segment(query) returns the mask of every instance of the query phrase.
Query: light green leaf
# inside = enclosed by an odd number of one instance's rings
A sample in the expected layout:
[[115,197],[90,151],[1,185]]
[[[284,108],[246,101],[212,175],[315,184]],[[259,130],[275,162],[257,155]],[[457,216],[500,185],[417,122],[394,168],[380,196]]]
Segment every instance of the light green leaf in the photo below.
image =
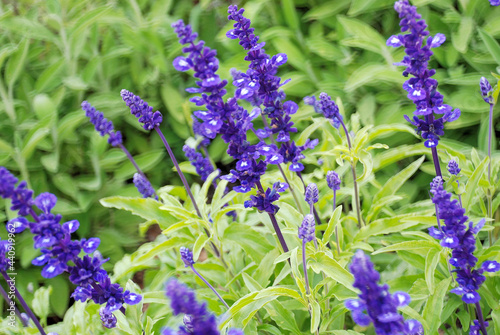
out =
[[328,223],[327,228],[324,233],[322,239],[323,243],[326,244],[330,239],[330,238],[334,231],[336,225],[340,225],[340,218],[342,211],[342,205],[339,205],[335,210]]
[[465,189],[465,193],[462,196],[462,202],[463,206],[466,210],[467,213],[473,204],[473,199],[475,198],[479,183],[485,172],[487,168],[488,164],[488,157],[485,157],[481,163],[477,167],[472,174],[467,182]]
[[24,64],[26,60],[30,44],[30,40],[27,38],[20,42],[18,49],[11,55],[6,65],[5,72],[5,78],[7,83],[9,87],[13,87],[19,76],[24,67]]
[[270,251],[273,249],[273,246],[267,242],[266,238],[261,235],[261,234],[250,227],[245,225],[233,223],[224,231],[223,240],[228,240],[233,242],[243,248],[249,257],[253,259],[257,263]]
[[430,248],[428,253],[426,257],[425,266],[425,278],[430,294],[434,294],[435,287],[434,282],[435,284],[434,274],[440,258],[441,252],[436,248]]
[[436,334],[441,323],[441,313],[443,309],[444,299],[448,291],[449,286],[451,282],[452,278],[448,277],[440,282],[437,286],[434,294],[430,295],[428,299],[425,307],[423,312],[423,316],[428,325],[428,329],[424,329],[426,334]]
[[326,275],[339,283],[348,289],[354,291],[352,284],[354,280],[353,275],[343,267],[334,259],[329,256],[323,252],[316,252],[313,256],[308,262],[308,266],[316,273],[322,272]]
[[404,250],[404,251],[420,249],[426,249],[433,248],[437,250],[439,249],[439,245],[437,242],[426,240],[419,240],[415,241],[409,241],[397,243],[386,247],[381,248],[372,253],[372,255],[380,254],[380,253],[396,251]]
[[480,28],[478,28],[478,31],[481,38],[484,42],[488,50],[497,63],[498,64],[500,65],[500,46],[496,40],[489,34],[487,32]]

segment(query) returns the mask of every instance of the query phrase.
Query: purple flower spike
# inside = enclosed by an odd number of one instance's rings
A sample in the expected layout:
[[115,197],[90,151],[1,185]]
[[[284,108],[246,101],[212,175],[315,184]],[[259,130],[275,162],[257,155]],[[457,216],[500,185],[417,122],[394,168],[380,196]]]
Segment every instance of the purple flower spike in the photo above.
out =
[[155,194],[155,192],[149,181],[140,174],[139,173],[135,173],[133,178],[133,182],[136,187],[141,195],[145,198],[153,197]]
[[475,227],[472,222],[466,225],[468,218],[465,214],[465,208],[464,210],[457,200],[452,200],[452,195],[444,190],[441,177],[436,177],[431,184],[432,201],[437,207],[440,219],[445,222],[440,231],[432,227],[429,231],[430,235],[441,240],[441,246],[452,248],[452,254],[449,263],[455,267],[456,279],[459,286],[449,292],[460,295],[465,303],[477,303],[481,298],[477,292],[486,278],[483,274],[484,271],[495,272],[500,270],[500,264],[495,261],[485,261],[481,267],[475,270],[477,259],[474,255],[476,239],[474,235],[478,233],[484,223],[482,219]]
[[108,135],[109,137],[108,142],[113,146],[117,146],[122,144],[122,137],[119,131],[115,132],[114,130],[113,123],[105,118],[104,117],[103,113],[95,109],[91,104],[84,100],[81,105],[83,111],[85,111],[85,115],[89,118],[91,123],[95,126],[95,130],[102,136]]
[[130,109],[132,114],[138,118],[140,123],[142,123],[145,130],[151,130],[160,125],[162,121],[162,114],[158,111],[153,112],[153,108],[146,102],[139,97],[128,91],[122,88],[121,95],[123,100]]
[[305,194],[305,201],[310,205],[311,205],[318,202],[319,198],[319,192],[316,184],[315,183],[311,183],[306,187]]
[[185,265],[185,267],[189,267],[193,265],[195,263],[193,259],[193,254],[191,250],[185,247],[181,247],[180,250],[181,259],[182,259]]
[[[179,329],[178,334],[196,334],[219,335],[219,332],[215,315],[209,312],[206,306],[206,302],[201,304],[197,302],[194,292],[185,285],[179,282],[175,279],[170,279],[166,285],[166,295],[171,301],[171,305],[174,315],[183,314],[189,315],[189,325],[180,326]],[[164,330],[162,334],[174,334],[173,330]]]
[[500,6],[500,0],[489,0],[491,5],[494,6]]
[[214,170],[213,166],[208,158],[204,158],[203,155],[187,145],[184,145],[183,148],[186,158],[188,158],[191,163],[196,169],[196,171],[201,178],[202,181],[205,181],[208,177]]
[[[406,66],[402,76],[412,76],[404,83],[403,87],[408,93],[408,98],[416,104],[413,121],[405,115],[405,119],[417,127],[416,131],[424,138],[426,147],[433,148],[438,145],[440,136],[444,135],[444,122],[451,122],[457,119],[461,112],[457,109],[452,111],[452,107],[443,103],[443,97],[437,90],[438,82],[432,78],[436,71],[428,68],[428,63],[433,53],[431,48],[439,47],[446,39],[445,35],[438,33],[433,37],[429,35],[426,23],[417,12],[416,7],[410,5],[409,0],[400,0],[395,3],[394,9],[399,13],[401,30],[403,32],[409,31],[409,34],[391,36],[387,42],[388,46],[397,47],[404,46],[406,54],[402,62],[395,64]],[[437,120],[435,114],[445,114]],[[424,116],[423,120],[418,118]]]
[[353,286],[360,290],[359,299],[354,300],[350,299],[345,302],[345,305],[351,312],[353,320],[360,326],[367,326],[373,322],[376,334],[384,334],[388,335],[393,334],[419,335],[423,334],[423,327],[417,320],[405,320],[397,311],[398,307],[406,306],[410,301],[409,295],[403,292],[397,292],[391,295],[389,291],[388,285],[379,286],[378,283],[380,277],[369,257],[359,250],[354,255],[350,268],[355,280]]
[[488,80],[484,77],[481,77],[480,82],[480,86],[481,94],[483,98],[484,101],[490,104],[494,103],[493,102],[493,98],[492,94],[493,90],[491,85]]
[[307,243],[308,242],[313,241],[315,238],[315,220],[314,215],[310,214],[306,214],[301,225],[298,230],[298,235],[300,239]]
[[340,190],[341,181],[338,175],[335,171],[328,171],[327,174],[326,178],[327,182],[329,188],[335,191],[338,190]]
[[458,175],[459,174],[461,170],[458,165],[458,163],[454,160],[450,160],[447,167],[450,174],[454,175]]
[[0,167],[0,196],[2,196],[2,198],[6,198],[10,197],[13,193],[15,188],[15,184],[17,183],[18,179],[13,176],[6,168],[2,167]]

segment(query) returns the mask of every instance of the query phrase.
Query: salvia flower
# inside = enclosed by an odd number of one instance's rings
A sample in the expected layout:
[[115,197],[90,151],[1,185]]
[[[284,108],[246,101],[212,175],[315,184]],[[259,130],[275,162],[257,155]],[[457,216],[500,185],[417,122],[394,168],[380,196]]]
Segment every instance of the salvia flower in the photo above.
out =
[[266,212],[272,214],[276,214],[280,208],[274,204],[280,197],[280,192],[284,192],[288,187],[287,183],[276,182],[272,188],[268,188],[264,193],[258,190],[256,195],[251,195],[249,200],[245,201],[244,205],[246,208],[253,207],[262,212]]
[[459,286],[451,290],[452,293],[462,296],[462,300],[466,303],[477,303],[481,298],[477,292],[486,278],[483,274],[484,271],[491,272],[496,272],[500,270],[500,263],[493,261],[485,261],[480,268],[476,269],[477,259],[474,255],[476,238],[475,236],[484,225],[484,219],[474,226],[472,222],[467,225],[468,218],[465,214],[465,209],[461,207],[457,200],[452,200],[452,194],[444,190],[441,177],[436,177],[431,184],[431,189],[430,191],[433,196],[432,200],[437,206],[440,218],[444,223],[440,230],[433,227],[429,228],[429,234],[435,238],[441,240],[441,246],[453,249],[449,263],[456,269],[452,270],[456,273],[456,281]]
[[153,107],[149,106],[148,103],[143,100],[138,96],[127,90],[122,89],[120,94],[123,100],[130,109],[132,114],[138,118],[140,123],[142,123],[145,130],[151,130],[160,125],[163,119],[162,114],[158,111],[153,112]]
[[[428,63],[433,53],[431,49],[440,46],[446,39],[445,35],[437,33],[434,37],[429,36],[426,23],[417,12],[416,7],[410,5],[409,0],[398,0],[393,7],[399,13],[401,30],[403,32],[409,31],[409,34],[391,36],[387,41],[387,45],[394,47],[404,46],[406,54],[402,62],[395,64],[407,66],[403,73],[404,77],[413,76],[404,83],[403,87],[408,93],[408,98],[413,101],[416,106],[413,121],[405,115],[405,119],[417,127],[416,131],[425,139],[425,146],[430,148],[438,146],[440,136],[444,135],[444,122],[450,122],[456,120],[460,115],[460,110],[443,103],[443,96],[437,91],[438,81],[432,78],[436,71],[428,68]],[[435,114],[444,116],[435,120]],[[418,119],[421,115],[424,119]]]
[[11,249],[11,243],[7,240],[1,240],[0,238],[0,270],[7,272],[8,269],[11,263],[10,259],[8,257],[8,253]]
[[398,313],[398,308],[408,305],[410,301],[410,296],[404,292],[389,293],[389,288],[387,284],[380,286],[378,283],[380,277],[369,257],[363,251],[359,250],[354,255],[350,268],[351,272],[354,276],[354,282],[353,286],[360,290],[359,299],[350,299],[345,302],[345,306],[350,310],[354,322],[361,326],[367,326],[373,323],[377,335],[394,335],[398,334],[413,335],[423,335],[423,327],[417,320],[404,320],[403,316]]
[[310,205],[317,203],[319,199],[319,192],[316,184],[315,183],[311,183],[306,187],[305,194],[305,201]]
[[190,315],[187,324],[179,326],[179,330],[175,332],[171,329],[164,329],[162,335],[173,334],[196,334],[219,335],[216,317],[207,308],[206,303],[198,303],[195,296],[194,292],[185,285],[174,279],[170,279],[166,285],[166,294],[171,302],[171,306],[174,315],[185,314]]
[[340,190],[341,181],[338,175],[335,171],[328,171],[327,174],[326,178],[328,187],[333,190],[336,191],[336,190]]
[[315,220],[314,215],[310,214],[306,214],[301,225],[298,230],[298,237],[306,243],[314,240],[315,238]]
[[491,5],[494,6],[500,6],[500,0],[489,0]]
[[[52,278],[64,272],[69,272],[70,281],[78,286],[72,295],[75,299],[84,302],[91,298],[95,303],[102,305],[106,304],[101,313],[101,319],[106,327],[115,327],[116,319],[111,313],[122,308],[124,304],[132,305],[138,303],[143,297],[122,289],[119,284],[111,284],[108,274],[101,266],[108,260],[102,258],[96,250],[101,241],[97,238],[74,240],[70,237],[79,227],[79,223],[76,219],[61,223],[62,215],[51,213],[57,202],[56,196],[50,193],[42,193],[32,200],[33,191],[28,189],[25,182],[21,182],[15,187],[17,180],[7,169],[0,167],[1,188],[0,193],[3,197],[12,199],[12,210],[17,210],[20,216],[7,222],[8,230],[20,233],[28,228],[33,235],[34,247],[41,250],[41,255],[32,260],[32,264],[36,266],[44,266],[41,273],[44,278]],[[35,212],[35,207],[41,210],[40,215]],[[27,219],[28,214],[33,218],[33,222]],[[6,247],[0,242],[0,249]],[[0,250],[0,267],[2,262]],[[80,256],[82,250],[86,255]]]
[[195,263],[193,259],[193,254],[191,250],[185,247],[181,247],[180,250],[180,252],[181,258],[185,265],[185,267],[189,267],[193,265]]
[[186,158],[188,158],[191,163],[195,168],[202,181],[205,181],[208,177],[214,170],[213,166],[208,158],[204,158],[202,154],[198,152],[194,149],[187,145],[184,145],[183,148]]
[[83,111],[85,111],[85,115],[89,118],[91,123],[95,126],[95,130],[102,136],[109,135],[108,142],[113,146],[117,146],[122,144],[122,136],[120,131],[114,131],[113,123],[105,118],[104,117],[103,113],[97,110],[87,101],[83,101],[81,105]]
[[447,168],[450,174],[455,175],[455,176],[459,174],[461,170],[459,167],[458,163],[454,160],[450,160],[448,164]]
[[323,92],[319,96],[319,101],[313,96],[309,97],[305,97],[303,101],[305,104],[313,106],[315,111],[324,115],[325,118],[329,119],[331,123],[334,127],[338,129],[343,122],[343,118],[336,103],[333,101],[329,95]]
[[492,92],[493,94],[493,89],[491,85],[488,80],[484,77],[481,77],[480,82],[480,88],[483,99],[486,103],[493,104],[493,99]]
[[144,178],[141,174],[137,173],[135,173],[133,177],[133,182],[135,186],[139,192],[143,197],[143,198],[156,197],[155,192],[153,188],[148,179]]

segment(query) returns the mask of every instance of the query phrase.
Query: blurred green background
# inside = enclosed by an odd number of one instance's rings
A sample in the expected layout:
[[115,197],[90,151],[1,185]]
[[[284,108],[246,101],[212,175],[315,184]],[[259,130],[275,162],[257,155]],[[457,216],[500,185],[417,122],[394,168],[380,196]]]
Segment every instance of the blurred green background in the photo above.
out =
[[[99,236],[102,240],[100,252],[111,259],[109,267],[149,237],[138,235],[138,219],[125,212],[102,207],[97,200],[110,195],[138,195],[130,179],[135,171],[122,152],[109,146],[95,131],[80,108],[81,101],[87,100],[106,115],[124,135],[124,143],[156,187],[180,183],[157,135],[144,132],[119,97],[120,90],[125,88],[139,95],[164,114],[162,129],[180,161],[184,160],[182,145],[192,135],[190,114],[195,109],[184,89],[195,83],[188,73],[177,73],[171,61],[182,52],[170,24],[181,18],[189,22],[208,46],[217,50],[221,61],[220,76],[229,79],[230,68],[245,70],[244,53],[238,43],[224,37],[230,25],[226,20],[228,1],[125,0],[121,1],[46,0],[40,1],[1,1],[0,8],[0,163],[28,182],[36,193],[48,191],[57,195],[59,200],[56,210],[69,219],[80,220],[79,237]],[[341,99],[346,116],[358,113],[361,125],[395,123],[404,123],[402,115],[412,113],[413,107],[402,88],[402,69],[391,65],[403,58],[404,50],[386,47],[385,40],[399,31],[397,15],[392,8],[393,0],[253,0],[233,2],[244,8],[270,54],[285,52],[289,63],[281,68],[280,76],[293,80],[283,88],[289,97],[302,107],[294,117],[300,131],[310,123],[313,111],[301,102],[304,96],[324,92]],[[491,8],[487,0],[412,0],[428,23],[431,34],[445,33],[447,42],[436,50],[430,67],[437,69],[439,88],[447,103],[462,110],[462,117],[449,125],[454,131],[447,131],[445,142],[452,146],[473,145],[485,152],[487,142],[487,106],[481,99],[478,82],[482,75],[492,80],[491,71],[500,72],[500,8]],[[29,235],[19,237],[17,251],[21,270],[36,288],[41,280],[40,269],[29,266],[36,253]],[[60,285],[51,297],[55,314],[61,318],[68,305],[70,289],[66,281],[56,279],[43,282]],[[228,163],[223,142],[216,140],[210,148],[211,156],[222,168]],[[399,135],[385,140],[390,146],[419,143],[412,135]],[[6,209],[0,212],[0,218],[5,221],[14,215]],[[387,167],[388,177],[399,167]],[[29,297],[28,287],[19,287]],[[191,181],[199,180],[193,175]]]

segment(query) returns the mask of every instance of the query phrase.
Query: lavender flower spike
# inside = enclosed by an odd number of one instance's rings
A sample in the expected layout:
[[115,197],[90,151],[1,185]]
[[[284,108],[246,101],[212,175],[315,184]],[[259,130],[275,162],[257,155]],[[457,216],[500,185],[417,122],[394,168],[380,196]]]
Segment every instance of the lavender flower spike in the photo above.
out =
[[185,265],[185,267],[190,267],[193,272],[211,289],[222,303],[229,309],[229,306],[212,285],[193,267],[195,263],[193,259],[193,254],[191,250],[185,247],[181,247],[180,252],[181,258]]
[[123,100],[127,105],[130,109],[132,114],[138,118],[140,123],[142,123],[145,130],[151,130],[160,125],[162,121],[162,115],[159,111],[153,112],[153,108],[146,102],[139,97],[128,91],[122,88],[120,95],[121,94]]
[[158,199],[152,186],[149,181],[140,174],[139,173],[135,173],[133,179],[133,183],[144,198],[154,197]]
[[500,0],[489,0],[491,5],[494,6],[500,6]]
[[312,206],[314,204],[318,202],[319,198],[319,192],[316,184],[315,183],[311,183],[306,187],[305,194],[305,198],[306,202]]
[[454,160],[453,159],[449,161],[447,168],[450,174],[453,175],[457,176],[460,172],[461,170],[459,167],[458,163]]
[[[215,315],[208,311],[206,303],[200,303],[196,300],[195,293],[185,285],[172,278],[166,283],[166,295],[171,301],[171,306],[174,315],[185,314],[184,321],[184,325],[180,326],[177,332],[169,328],[162,329],[162,335],[187,334],[220,335]],[[236,332],[232,334],[242,334],[237,332]]]
[[391,335],[395,334],[416,335],[423,335],[423,327],[417,320],[406,320],[398,313],[397,308],[406,306],[410,301],[410,296],[404,292],[389,293],[389,288],[387,284],[381,286],[377,284],[380,277],[369,257],[359,250],[354,255],[350,268],[351,271],[354,276],[354,286],[360,290],[359,299],[350,299],[345,302],[345,305],[351,312],[353,320],[360,326],[367,326],[373,323],[377,335]]
[[95,109],[91,104],[84,100],[81,105],[82,109],[90,120],[91,123],[95,126],[95,130],[102,136],[109,135],[108,143],[114,146],[119,146],[122,142],[122,136],[120,131],[114,131],[113,123],[105,118],[104,117],[103,113]]

